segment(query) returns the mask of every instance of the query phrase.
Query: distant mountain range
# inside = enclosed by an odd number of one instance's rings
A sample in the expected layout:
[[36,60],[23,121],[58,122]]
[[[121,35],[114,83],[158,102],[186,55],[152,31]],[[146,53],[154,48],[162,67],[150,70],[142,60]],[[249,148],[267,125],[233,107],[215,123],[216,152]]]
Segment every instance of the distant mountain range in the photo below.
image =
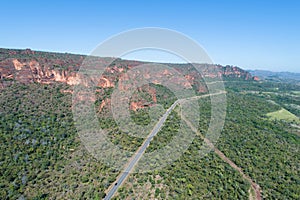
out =
[[253,76],[257,76],[261,79],[270,80],[279,80],[277,81],[284,80],[289,80],[300,81],[300,73],[284,72],[275,72],[263,70],[248,70]]

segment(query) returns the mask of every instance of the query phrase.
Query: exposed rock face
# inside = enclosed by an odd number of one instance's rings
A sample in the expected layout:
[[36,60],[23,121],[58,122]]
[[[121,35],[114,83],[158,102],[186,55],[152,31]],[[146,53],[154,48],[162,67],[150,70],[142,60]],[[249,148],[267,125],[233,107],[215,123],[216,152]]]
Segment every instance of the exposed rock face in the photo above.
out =
[[[23,50],[16,50],[0,49],[0,75],[1,79],[15,79],[24,83],[35,82],[44,83],[48,84],[52,82],[60,82],[72,85],[79,84],[81,77],[77,73],[77,72],[85,57],[86,56],[40,52],[36,52],[29,49]],[[216,65],[206,65],[201,66],[202,72],[202,76],[213,78],[218,77],[241,78],[245,80],[249,80],[253,79],[251,74],[237,67]],[[125,71],[135,66],[144,63],[135,61],[120,61],[117,65],[107,67],[105,73],[110,75],[107,77],[103,76],[98,78],[97,82],[99,87],[107,88],[110,87],[115,87],[115,83],[120,75],[126,79]],[[185,74],[185,79],[188,80],[191,85],[195,85],[196,80],[202,78],[193,71],[190,71]],[[180,64],[182,65],[173,65],[176,70],[183,72],[182,68],[189,68],[189,65]],[[164,71],[156,76],[171,76],[173,73],[166,69]],[[217,74],[212,72],[212,68],[218,68],[219,72]],[[188,87],[189,85],[186,81],[185,86]],[[145,73],[145,78],[150,75]],[[157,83],[159,83],[158,79]]]
[[229,66],[228,65],[223,68],[224,72],[223,73],[225,77],[236,78],[241,78],[245,80],[249,80],[253,78],[252,77],[251,74],[244,71],[237,67]]
[[155,88],[152,87],[148,85],[144,85],[143,87],[138,88],[138,92],[142,92],[146,93],[150,95],[150,99],[148,99],[148,102],[146,99],[140,98],[136,95],[134,94],[132,97],[133,101],[130,102],[130,109],[135,111],[139,109],[152,106],[156,104],[157,102],[156,92]]
[[148,102],[140,101],[138,102],[131,102],[130,105],[130,110],[137,111],[138,109],[142,109],[143,108],[152,106],[154,104],[149,104]]
[[[118,61],[106,68],[104,74],[101,76],[94,76],[87,79],[81,74],[78,71],[86,56],[78,55],[56,53],[52,53],[33,51],[29,49],[23,50],[18,50],[0,49],[0,88],[10,84],[12,79],[26,84],[35,82],[45,84],[49,84],[57,82],[73,85],[82,84],[86,86],[92,83],[101,88],[113,88],[117,86],[119,90],[128,90],[130,85],[123,84],[122,80],[126,81],[127,80],[135,81],[135,77],[129,77],[125,72],[139,65],[144,64],[143,62],[133,61],[128,61],[117,59]],[[182,78],[172,78],[172,71],[166,69],[154,75],[158,79],[153,82],[161,85],[160,77],[170,77],[169,81],[182,85],[182,87],[189,88],[193,87],[195,89],[199,92],[207,92],[207,89],[201,77],[216,78],[216,77],[235,78],[246,80],[258,80],[256,77],[252,78],[251,74],[237,67],[216,65],[201,65],[197,64],[201,70],[201,75],[195,70],[193,70],[190,64],[165,64],[183,74]],[[148,87],[147,92],[151,95],[152,103],[147,102],[146,100],[132,101],[129,107],[133,110],[149,106],[153,103],[156,103],[156,93],[154,88]],[[99,108],[101,111],[109,102],[109,100],[103,100]],[[99,58],[99,61],[106,66],[109,63],[103,58]],[[152,73],[143,73],[144,78],[149,79]],[[212,73],[217,69],[219,73]]]
[[70,85],[80,84],[79,83],[80,78],[75,71],[71,70],[65,69],[54,68],[55,64],[51,65],[52,62],[46,62],[49,60],[43,59],[39,60],[33,59],[18,59],[10,58],[0,62],[0,71],[1,77],[10,79],[14,79],[23,83],[35,82],[48,84],[52,82],[59,82],[66,83]]
[[105,77],[101,77],[99,80],[98,86],[100,87],[107,88],[111,87],[115,87],[115,86],[114,82],[113,82],[107,78]]
[[25,65],[24,64],[19,62],[17,59],[13,59],[12,61],[14,66],[16,70],[22,70],[22,69]]
[[253,79],[255,81],[260,81],[260,78],[258,76],[254,76]]

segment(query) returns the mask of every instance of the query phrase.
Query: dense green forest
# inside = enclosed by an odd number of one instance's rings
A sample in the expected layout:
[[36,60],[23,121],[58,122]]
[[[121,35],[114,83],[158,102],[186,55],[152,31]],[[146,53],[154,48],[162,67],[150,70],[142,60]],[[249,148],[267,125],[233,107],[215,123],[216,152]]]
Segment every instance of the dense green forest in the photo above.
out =
[[[63,84],[53,84],[45,85],[32,83],[27,85],[15,83],[1,90],[0,97],[0,199],[100,199],[104,196],[107,189],[115,180],[119,172],[107,166],[94,158],[81,143],[73,121],[72,110],[72,94],[65,92],[73,88]],[[299,186],[300,182],[299,167],[300,156],[299,151],[300,144],[299,125],[281,120],[272,121],[268,118],[267,114],[284,108],[299,117],[300,86],[284,83],[243,81],[239,82],[227,80],[225,84],[227,92],[227,114],[224,128],[218,141],[216,147],[228,157],[261,187],[262,197],[268,199],[300,199]],[[196,136],[187,150],[180,158],[166,167],[152,172],[131,174],[119,191],[115,199],[133,198],[184,199],[249,199],[250,184],[237,171],[232,168],[212,151],[203,157],[199,156],[199,149],[203,142],[201,138]],[[124,133],[119,129],[107,107],[98,113],[100,126],[109,131],[111,142],[133,153],[143,143],[143,138],[136,138]],[[149,146],[148,152],[161,148],[178,132],[180,117],[180,108],[176,108],[170,115],[159,133]],[[198,99],[201,118],[199,125],[199,131],[205,135],[209,124],[210,117],[210,98]],[[165,87],[151,85],[157,89],[157,103],[161,104],[163,109],[167,109],[176,99]],[[150,124],[149,113],[150,107],[131,112],[131,117],[136,124],[145,125]],[[110,97],[112,89],[105,89],[105,95],[98,94],[97,106],[106,98]],[[140,91],[139,96],[152,100],[144,91]]]
[[1,188],[0,193],[1,199],[46,199],[50,198],[65,199],[92,198],[103,195],[104,191],[114,179],[117,174],[106,166],[100,163],[89,154],[81,144],[74,125],[71,108],[71,94],[61,92],[70,88],[65,85],[45,85],[35,84],[25,85],[17,83],[1,91],[0,98],[1,105],[0,116],[0,144],[1,148],[0,157],[1,167],[0,174],[1,178],[0,185]]
[[[284,121],[270,121],[266,116],[267,113],[280,109],[281,107],[270,102],[260,95],[244,94],[233,92],[232,83],[228,83],[228,90],[227,99],[228,103],[226,120],[224,129],[217,143],[217,148],[235,163],[261,187],[262,193],[262,197],[268,199],[297,199],[300,197],[299,186],[300,181],[299,174],[299,152],[300,140],[299,135],[293,134],[291,125]],[[120,191],[116,199],[122,199],[133,196],[139,198],[146,196],[149,198],[155,197],[161,199],[181,199],[185,198],[196,199],[248,199],[249,183],[242,178],[239,174],[212,152],[200,159],[198,151],[203,141],[197,136],[191,145],[181,158],[162,170],[144,174],[132,174],[130,178]],[[156,137],[149,147],[149,151],[162,147],[167,143],[178,128],[179,121],[173,122],[179,118],[174,111],[161,131]],[[200,131],[204,133],[207,129],[210,114],[209,103],[209,99],[199,100],[202,117],[199,127]],[[234,87],[234,89],[243,91],[248,89],[248,91],[259,88],[256,83],[244,83],[241,88]],[[278,91],[284,93],[288,92],[286,87]],[[273,88],[265,88],[266,91]],[[273,87],[273,83],[268,85]],[[245,87],[249,84],[249,88]]]

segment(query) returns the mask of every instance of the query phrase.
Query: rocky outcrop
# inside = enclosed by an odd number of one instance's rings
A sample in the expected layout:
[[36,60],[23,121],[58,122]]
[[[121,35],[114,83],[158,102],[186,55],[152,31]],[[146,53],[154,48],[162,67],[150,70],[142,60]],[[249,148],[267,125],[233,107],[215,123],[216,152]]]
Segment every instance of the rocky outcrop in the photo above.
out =
[[[36,82],[48,84],[54,82],[60,82],[72,85],[79,84],[82,78],[77,72],[86,56],[79,55],[41,52],[33,51],[29,49],[23,50],[18,50],[0,49],[0,79],[13,79],[25,83]],[[178,65],[174,64],[170,64],[170,66],[181,72],[184,72],[185,78],[189,83],[185,82],[185,88],[195,84],[202,76],[212,78],[218,77],[233,78],[240,78],[246,80],[254,79],[251,74],[235,66],[207,65],[198,65],[201,70],[201,76],[194,70],[190,70],[191,65],[187,64],[182,64]],[[117,80],[121,75],[126,80],[126,76],[125,72],[135,66],[144,63],[136,61],[125,61],[118,59],[118,62],[106,68],[105,74],[97,79],[98,86],[103,88],[114,87]],[[172,72],[166,69],[165,70],[156,75],[167,77],[172,75]],[[144,77],[150,76],[150,74],[145,73]],[[212,72],[217,69],[218,73]],[[203,87],[198,90],[203,91]],[[105,59],[103,59],[103,63],[105,64]],[[157,81],[158,85],[160,83],[158,79]]]
[[28,83],[35,82],[48,84],[54,82],[60,82],[65,83],[71,85],[79,84],[80,78],[75,71],[67,69],[61,69],[55,66],[55,64],[51,64],[51,62],[47,62],[48,60],[43,59],[39,60],[33,59],[20,59],[10,58],[0,62],[0,69],[1,77],[9,79],[14,79],[23,83]]
[[258,76],[254,76],[253,79],[255,81],[260,81],[260,78]]
[[242,70],[239,68],[235,66],[231,66],[227,65],[228,66],[223,67],[223,76],[231,78],[241,78],[245,80],[249,80],[253,79],[253,78],[250,73],[245,72],[247,71]]
[[[51,84],[57,82],[64,83],[70,85],[76,85],[81,84],[86,86],[92,83],[102,89],[118,87],[119,90],[128,90],[133,86],[124,84],[127,81],[138,82],[139,73],[132,76],[128,76],[127,71],[135,67],[144,63],[142,62],[117,59],[106,68],[102,76],[98,75],[87,77],[77,72],[87,56],[68,54],[33,51],[29,49],[23,50],[0,49],[0,87],[5,87],[13,82],[13,80],[26,84],[35,82],[45,84]],[[207,92],[207,89],[201,77],[210,78],[214,78],[219,77],[236,79],[237,78],[245,80],[259,80],[255,77],[252,77],[251,74],[237,67],[232,66],[210,65],[204,65],[196,64],[201,73],[200,75],[190,64],[165,64],[184,75],[180,78],[176,78],[172,77],[172,70],[165,69],[161,71],[157,71],[155,75],[158,78],[152,81],[156,84],[161,84],[161,78],[163,78],[180,85],[185,88],[193,88],[202,93]],[[156,93],[154,88],[148,87],[146,92],[151,95],[151,101],[143,99],[134,100],[130,104],[130,109],[135,110],[152,105],[156,103]],[[110,59],[104,58],[97,58],[97,61],[103,65],[108,65]],[[146,80],[153,76],[153,71],[141,74]],[[104,100],[99,107],[101,111],[109,102],[109,100]],[[92,62],[87,64],[93,65]],[[95,100],[93,98],[89,100]]]

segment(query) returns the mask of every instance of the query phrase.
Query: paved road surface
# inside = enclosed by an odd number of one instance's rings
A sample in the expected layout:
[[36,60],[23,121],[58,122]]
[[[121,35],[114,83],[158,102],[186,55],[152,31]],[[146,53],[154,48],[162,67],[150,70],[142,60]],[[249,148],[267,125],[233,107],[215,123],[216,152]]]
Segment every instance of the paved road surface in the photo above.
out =
[[111,186],[109,191],[104,199],[107,200],[111,199],[115,193],[122,184],[129,174],[133,169],[133,168],[138,161],[146,150],[154,136],[157,134],[171,112],[176,106],[179,102],[179,100],[177,100],[166,112],[155,126],[142,145],[138,150],[136,154],[134,155],[125,169],[122,173],[117,179],[112,186]]
[[153,138],[159,131],[162,126],[171,112],[180,102],[189,100],[194,99],[202,98],[216,95],[223,94],[226,92],[220,92],[218,93],[192,97],[186,99],[182,99],[175,101],[172,105],[160,119],[146,139],[142,145],[137,151],[135,155],[133,156],[123,172],[119,175],[116,181],[110,186],[106,196],[105,196],[104,200],[108,200],[111,199],[118,189],[126,179],[131,171],[132,171],[134,167],[137,163],[138,161],[146,150]]

